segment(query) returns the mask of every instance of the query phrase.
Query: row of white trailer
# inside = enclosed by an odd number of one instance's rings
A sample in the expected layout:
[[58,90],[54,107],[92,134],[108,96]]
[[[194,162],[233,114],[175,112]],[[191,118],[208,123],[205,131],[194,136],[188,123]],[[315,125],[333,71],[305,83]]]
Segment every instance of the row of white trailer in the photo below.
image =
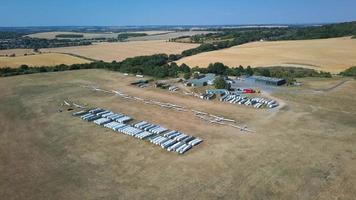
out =
[[263,99],[265,98],[251,97],[244,96],[237,94],[224,94],[220,99],[220,101],[227,102],[234,104],[246,105],[247,106],[252,106],[256,108],[263,108],[261,107],[273,108],[277,107],[279,105],[277,101],[273,100]]
[[195,146],[202,142],[203,141],[199,138],[195,138],[182,133],[180,133],[176,131],[170,131],[170,132],[163,135],[156,135],[156,136],[149,139],[150,142],[156,145],[160,146],[168,151],[174,151],[178,153],[183,154],[194,146]]
[[154,144],[159,146],[164,149],[171,152],[176,152],[180,154],[183,154],[188,151],[193,147],[197,145],[203,141],[202,139],[193,137],[183,133],[176,131],[170,131],[166,128],[145,121],[141,121],[130,125],[127,123],[133,119],[128,116],[122,114],[114,113],[110,111],[99,108],[95,108],[88,111],[81,111],[73,113],[73,116],[80,116],[81,119],[87,121],[93,121],[95,124],[103,126],[117,132],[121,133],[143,140],[147,140]]
[[122,114],[116,113],[114,113],[110,111],[99,108],[95,108],[97,109],[93,109],[87,112],[85,111],[80,111],[73,114],[75,116],[80,116],[81,119],[87,121],[95,121],[93,122],[99,125],[103,125],[109,122],[114,121],[118,122],[119,123],[126,123],[132,120],[132,118],[128,116]]

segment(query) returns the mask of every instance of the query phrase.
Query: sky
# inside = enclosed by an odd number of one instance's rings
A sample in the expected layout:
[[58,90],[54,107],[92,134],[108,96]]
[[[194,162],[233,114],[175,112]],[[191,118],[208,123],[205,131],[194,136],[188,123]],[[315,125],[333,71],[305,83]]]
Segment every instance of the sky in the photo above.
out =
[[225,25],[248,24],[289,24],[320,23],[356,21],[356,0],[0,0],[0,27],[23,26],[116,26],[139,25]]

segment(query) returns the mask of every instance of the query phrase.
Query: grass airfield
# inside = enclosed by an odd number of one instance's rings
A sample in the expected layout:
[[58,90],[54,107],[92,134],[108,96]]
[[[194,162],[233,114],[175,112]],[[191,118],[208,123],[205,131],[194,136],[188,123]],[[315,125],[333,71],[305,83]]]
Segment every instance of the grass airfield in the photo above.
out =
[[[284,102],[285,106],[277,110],[257,110],[249,107],[205,101],[199,99],[154,88],[141,89],[128,84],[137,78],[103,70],[81,70],[66,72],[37,74],[0,78],[0,196],[5,199],[195,199],[353,199],[356,194],[356,137],[356,81],[352,79],[338,78],[327,79],[311,78],[302,79],[304,86],[297,88],[289,88],[270,94]],[[136,119],[145,120],[204,139],[203,143],[182,156],[167,152],[155,146],[80,120],[71,116],[69,111],[58,112],[64,100],[70,100],[78,103],[101,107],[131,115]],[[173,103],[234,119],[257,132],[248,134],[237,129],[210,124],[200,120],[189,113],[169,110],[159,107],[121,99],[116,96],[89,90],[85,85],[97,85],[104,89],[116,89],[131,95]]]

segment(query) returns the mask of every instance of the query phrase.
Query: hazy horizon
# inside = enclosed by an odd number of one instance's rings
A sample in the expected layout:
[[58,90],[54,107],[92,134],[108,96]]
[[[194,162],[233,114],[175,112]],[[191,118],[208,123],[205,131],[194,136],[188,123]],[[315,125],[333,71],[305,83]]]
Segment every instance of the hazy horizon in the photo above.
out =
[[303,0],[295,2],[289,2],[277,0],[267,2],[262,0],[242,1],[227,0],[218,2],[211,0],[200,0],[192,2],[187,0],[175,1],[154,0],[150,1],[139,0],[134,2],[124,0],[119,2],[112,0],[103,1],[89,0],[90,1],[79,0],[74,2],[67,0],[57,2],[40,0],[33,1],[5,0],[0,7],[0,27],[27,27],[68,26],[194,26],[217,25],[255,25],[272,24],[276,25],[283,24],[315,24],[334,23],[352,21],[356,21],[356,12],[353,11],[356,6],[356,1],[348,0],[337,1],[327,0],[319,0],[311,1]]

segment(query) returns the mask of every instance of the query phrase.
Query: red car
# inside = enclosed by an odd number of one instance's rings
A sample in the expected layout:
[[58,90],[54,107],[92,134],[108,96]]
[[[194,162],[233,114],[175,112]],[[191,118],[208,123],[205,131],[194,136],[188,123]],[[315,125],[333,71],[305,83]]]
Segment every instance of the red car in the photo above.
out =
[[243,89],[243,93],[254,93],[256,92],[252,89]]

